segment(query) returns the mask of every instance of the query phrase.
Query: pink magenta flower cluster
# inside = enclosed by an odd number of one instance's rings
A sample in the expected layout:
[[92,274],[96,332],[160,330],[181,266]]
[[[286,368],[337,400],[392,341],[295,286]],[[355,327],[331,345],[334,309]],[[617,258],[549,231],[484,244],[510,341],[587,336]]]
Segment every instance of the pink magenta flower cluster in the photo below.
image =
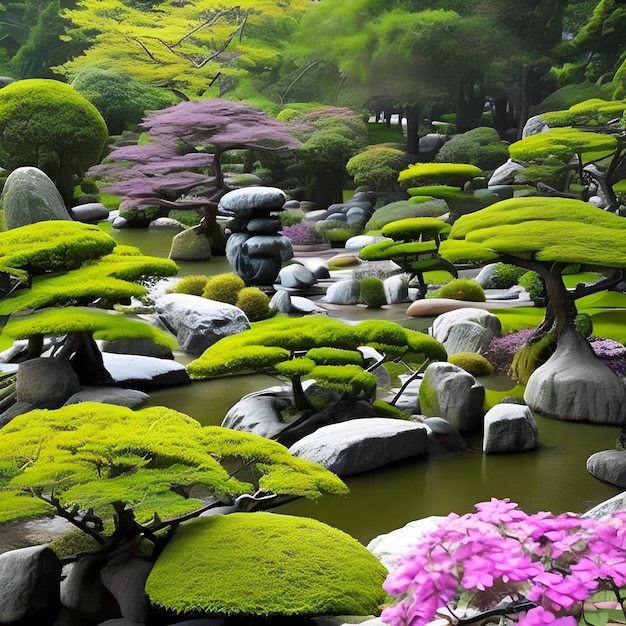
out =
[[583,602],[602,589],[618,589],[626,584],[626,510],[599,521],[570,513],[556,515],[544,512],[528,515],[507,499],[495,499],[475,505],[476,512],[463,515],[450,514],[434,529],[424,534],[399,561],[384,583],[384,589],[394,597],[394,604],[383,610],[382,621],[393,626],[421,626],[446,615],[452,624],[470,616],[493,611],[501,615],[515,615],[519,626],[575,626],[582,611]]

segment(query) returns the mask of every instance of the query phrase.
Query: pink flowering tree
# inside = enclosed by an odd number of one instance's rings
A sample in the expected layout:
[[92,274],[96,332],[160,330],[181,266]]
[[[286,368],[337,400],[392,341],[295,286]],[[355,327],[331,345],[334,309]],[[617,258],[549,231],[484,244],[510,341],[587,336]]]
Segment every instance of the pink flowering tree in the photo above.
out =
[[[384,588],[395,599],[381,614],[382,621],[392,626],[422,626],[442,617],[452,624],[480,623],[498,616],[506,616],[517,621],[519,626],[575,626],[586,610],[599,608],[623,610],[620,589],[626,585],[626,510],[599,521],[570,513],[555,515],[545,512],[528,515],[508,500],[493,499],[476,505],[475,512],[463,515],[451,514],[434,529],[424,534],[399,561],[384,583]],[[594,595],[601,591],[609,592],[615,601],[594,602]]]
[[200,185],[212,187],[214,191],[207,204],[212,205],[229,189],[225,187],[222,169],[222,155],[229,150],[280,151],[297,148],[299,144],[285,125],[259,110],[244,103],[220,99],[208,99],[197,101],[185,101],[171,107],[154,112],[145,117],[140,127],[145,133],[146,139],[135,145],[121,147],[112,151],[105,163],[90,170],[89,175],[109,181],[103,188],[123,196],[126,206],[154,204],[168,207],[185,193]]

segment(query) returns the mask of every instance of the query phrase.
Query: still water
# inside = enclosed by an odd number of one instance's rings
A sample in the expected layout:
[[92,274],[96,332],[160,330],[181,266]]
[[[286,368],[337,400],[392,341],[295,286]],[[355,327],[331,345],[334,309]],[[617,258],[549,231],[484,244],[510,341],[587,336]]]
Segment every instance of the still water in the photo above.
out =
[[[582,512],[619,493],[618,489],[592,478],[585,470],[586,459],[596,451],[615,448],[618,427],[564,422],[537,417],[540,441],[540,450],[518,454],[484,456],[480,450],[481,440],[470,441],[470,451],[445,457],[405,462],[373,472],[346,478],[351,494],[341,497],[326,496],[315,502],[299,499],[276,508],[277,512],[313,517],[345,531],[365,543],[379,534],[388,532],[413,520],[431,515],[446,515],[451,512],[463,513],[471,510],[474,503],[494,497],[508,497],[529,512],[541,510]],[[203,424],[220,424],[228,409],[247,393],[276,384],[275,379],[262,375],[250,375],[195,383],[151,393],[151,404],[169,406],[194,417]],[[164,231],[126,230],[111,233],[121,243],[138,246],[145,254],[167,257],[172,234]],[[215,257],[209,262],[181,263],[181,274],[213,274],[231,270],[224,257]],[[428,326],[430,320],[415,321],[407,317],[404,321],[413,328],[420,325]],[[183,363],[190,358],[181,356]]]

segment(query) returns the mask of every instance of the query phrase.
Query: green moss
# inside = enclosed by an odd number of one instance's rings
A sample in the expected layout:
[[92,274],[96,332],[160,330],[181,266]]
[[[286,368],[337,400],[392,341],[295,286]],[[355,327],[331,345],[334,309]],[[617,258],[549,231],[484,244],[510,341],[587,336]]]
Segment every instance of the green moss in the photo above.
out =
[[387,224],[382,229],[382,234],[395,240],[411,241],[420,238],[426,239],[433,238],[437,235],[447,234],[450,230],[450,225],[440,219],[429,217],[415,217],[395,221]]
[[545,306],[547,294],[545,284],[537,272],[533,271],[527,271],[519,278],[518,282],[528,293],[532,301],[538,306]]
[[217,301],[235,305],[240,291],[245,287],[245,283],[241,277],[233,273],[225,273],[210,277],[206,284],[202,295],[206,298]]
[[345,364],[363,365],[363,355],[357,350],[349,350],[327,347],[313,348],[307,352],[307,358],[311,359],[316,365],[347,365]]
[[52,506],[40,500],[34,498],[29,494],[23,493],[19,491],[10,490],[8,491],[0,491],[0,524],[11,521],[31,519],[51,514],[55,510]]
[[331,258],[328,262],[328,267],[329,271],[336,271],[358,266],[360,262],[357,256],[353,255],[344,254]]
[[373,407],[375,408],[379,416],[386,417],[396,419],[401,419],[406,420],[410,419],[410,414],[385,401],[376,399],[372,403]]
[[429,383],[427,377],[424,377],[420,385],[418,393],[418,397],[420,412],[425,415],[436,416],[441,414],[441,410],[439,406],[438,398],[435,390]]
[[490,376],[494,370],[493,365],[483,356],[479,354],[470,352],[462,352],[448,356],[448,362],[459,367],[472,375],[476,377],[481,376]]
[[377,231],[382,229],[388,223],[402,219],[413,217],[437,217],[446,214],[449,210],[448,206],[444,201],[426,197],[422,203],[416,204],[411,200],[399,201],[391,203],[377,209],[364,227],[365,232]]
[[483,288],[473,279],[468,279],[458,278],[451,281],[436,291],[429,293],[427,297],[436,298],[448,298],[467,301],[478,302],[484,302],[486,298]]
[[207,283],[210,277],[205,275],[187,275],[178,282],[172,290],[173,293],[179,293],[202,296]]
[[100,544],[93,538],[77,529],[68,532],[50,542],[49,546],[59,558],[75,555],[81,552],[93,551],[100,547]]
[[531,374],[540,366],[547,361],[549,357],[553,354],[556,344],[555,336],[551,333],[548,333],[536,342],[525,344],[515,355],[512,361],[510,375],[512,379],[522,384],[526,384]]
[[146,582],[146,591],[152,603],[180,614],[191,613],[226,616],[241,615],[362,615],[377,614],[386,597],[381,585],[387,574],[386,570],[370,552],[349,535],[313,519],[267,513],[234,514],[198,519],[181,526],[158,559]]

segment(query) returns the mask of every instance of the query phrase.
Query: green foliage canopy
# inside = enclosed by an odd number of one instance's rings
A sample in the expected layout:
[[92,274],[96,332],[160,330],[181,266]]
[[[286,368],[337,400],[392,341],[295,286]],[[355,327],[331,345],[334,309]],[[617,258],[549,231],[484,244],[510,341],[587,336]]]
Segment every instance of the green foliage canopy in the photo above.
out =
[[346,494],[346,487],[337,477],[317,464],[291,456],[282,445],[258,436],[215,426],[203,427],[192,418],[166,407],[155,407],[134,411],[124,407],[86,402],[51,411],[37,410],[16,417],[0,431],[0,486],[3,491],[28,493],[60,508],[76,506],[83,511],[91,508],[104,520],[112,520],[114,502],[132,509],[138,522],[147,521],[157,510],[161,519],[188,514],[201,508],[206,502],[191,493],[192,486],[203,485],[208,493],[227,499],[257,490],[316,498],[324,492]]

